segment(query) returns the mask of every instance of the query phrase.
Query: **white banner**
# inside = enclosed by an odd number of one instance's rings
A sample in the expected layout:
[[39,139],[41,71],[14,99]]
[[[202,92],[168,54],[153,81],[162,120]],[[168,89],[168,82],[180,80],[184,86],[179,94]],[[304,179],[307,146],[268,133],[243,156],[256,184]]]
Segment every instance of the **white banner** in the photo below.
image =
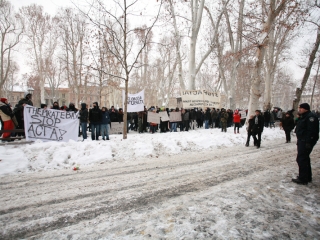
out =
[[[135,112],[144,111],[144,90],[142,90],[142,91],[136,94],[129,94],[128,92],[127,108],[127,112]],[[125,97],[125,92],[123,89],[122,93],[123,97],[123,105],[124,107]]]
[[183,90],[182,92],[181,90],[181,95],[183,106],[183,108],[203,108],[203,109],[207,107],[212,108],[220,108],[220,93],[218,92],[209,92],[205,90]]
[[24,124],[26,136],[26,141],[39,139],[43,141],[60,141],[67,142],[70,140],[78,141],[79,125],[78,113],[73,112],[69,112],[57,110],[47,109],[41,109],[28,105],[24,106]]
[[147,116],[147,122],[150,122],[160,124],[160,115],[157,113],[152,112],[148,111]]
[[166,111],[162,111],[164,112],[159,112],[159,117],[160,115],[161,121],[165,122],[163,121],[169,121],[170,120],[168,115]]
[[122,122],[118,123],[120,122],[111,122],[111,126],[110,128],[109,135],[118,134],[122,134],[124,125],[124,123]]
[[247,118],[246,117],[246,111],[240,111],[239,114],[241,114],[241,119]]

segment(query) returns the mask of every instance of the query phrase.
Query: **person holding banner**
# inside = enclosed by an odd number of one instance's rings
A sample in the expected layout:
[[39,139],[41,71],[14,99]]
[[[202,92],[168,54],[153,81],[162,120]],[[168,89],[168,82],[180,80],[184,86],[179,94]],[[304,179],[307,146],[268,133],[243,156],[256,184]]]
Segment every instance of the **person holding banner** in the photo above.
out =
[[87,128],[88,120],[89,112],[88,114],[87,104],[85,103],[81,103],[81,108],[79,112],[79,118],[82,132],[83,140],[83,142],[86,138],[87,140]]
[[24,129],[24,114],[23,116],[24,110],[24,106],[28,105],[33,106],[32,98],[32,94],[28,92],[25,92],[24,95],[25,97],[20,100],[16,106],[14,110],[15,115],[18,122],[18,129]]
[[[157,126],[157,123],[151,122],[150,123],[150,131],[153,135],[154,134]],[[156,110],[155,109],[151,109],[152,112],[155,113],[156,113]]]
[[92,140],[99,140],[100,131],[100,127],[102,120],[102,112],[100,108],[99,107],[97,102],[94,102],[93,105],[93,109],[92,107],[89,111],[89,119],[91,126],[91,136]]

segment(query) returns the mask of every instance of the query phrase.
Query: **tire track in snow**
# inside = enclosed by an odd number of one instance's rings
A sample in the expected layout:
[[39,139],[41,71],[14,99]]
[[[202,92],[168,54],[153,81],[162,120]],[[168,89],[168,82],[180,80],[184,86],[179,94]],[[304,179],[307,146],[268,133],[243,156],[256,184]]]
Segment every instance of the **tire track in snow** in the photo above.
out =
[[[100,169],[86,173],[83,177],[87,176],[90,178],[83,181],[94,182],[98,179],[109,178],[120,176],[120,179],[115,180],[114,188],[101,191],[95,189],[91,192],[78,195],[76,197],[66,197],[58,199],[50,199],[39,204],[21,204],[24,200],[23,196],[19,199],[21,206],[14,207],[5,209],[0,212],[1,228],[0,238],[21,238],[30,237],[39,234],[79,223],[81,221],[93,219],[102,214],[112,214],[146,207],[149,205],[164,201],[171,198],[183,195],[189,192],[196,192],[225,182],[232,181],[269,168],[279,168],[278,162],[273,160],[275,151],[281,149],[285,152],[281,155],[288,158],[284,163],[292,160],[296,153],[292,151],[294,147],[283,144],[277,144],[272,147],[262,148],[259,151],[246,148],[242,152],[240,148],[228,148],[224,149],[229,152],[220,159],[208,159],[208,157],[202,160],[188,159],[189,156],[182,154],[180,159],[175,160],[173,164],[167,166],[150,168],[146,165],[140,165],[138,169],[130,171],[122,171],[106,176],[99,175]],[[50,180],[42,184],[41,189],[34,197],[42,196],[43,192],[59,186],[62,182],[57,178],[57,182]],[[116,185],[120,180],[125,182],[128,177],[134,178],[126,182],[124,187],[117,187]],[[70,179],[69,185],[76,184],[79,180],[77,174],[75,179]],[[235,154],[241,153],[241,161],[233,159]],[[74,193],[67,188],[65,195],[71,195]],[[246,161],[254,161],[252,166],[248,167]],[[150,163],[162,166],[158,159],[153,159],[158,162]],[[1,199],[6,195],[5,191],[1,190]],[[142,181],[140,177],[142,173],[147,173]],[[319,147],[313,151],[319,155]],[[90,174],[99,174],[98,178]],[[158,177],[152,174],[164,175]],[[30,181],[32,181],[32,175],[29,175]],[[260,158],[262,153],[265,158]],[[185,158],[188,162],[183,162]],[[28,185],[25,190],[28,191]]]

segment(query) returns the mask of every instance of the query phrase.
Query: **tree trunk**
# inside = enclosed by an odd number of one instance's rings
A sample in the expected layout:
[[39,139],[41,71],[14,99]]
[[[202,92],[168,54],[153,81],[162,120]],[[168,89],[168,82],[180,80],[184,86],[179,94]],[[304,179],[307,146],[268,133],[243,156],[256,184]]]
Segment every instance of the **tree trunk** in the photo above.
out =
[[320,58],[319,56],[319,61],[317,69],[317,73],[316,74],[314,83],[312,91],[311,100],[310,105],[311,109],[314,109],[313,105],[312,107],[313,103],[313,99],[315,90],[316,84],[318,80],[319,69],[320,65]]
[[259,100],[262,94],[261,86],[262,81],[261,70],[266,48],[268,45],[268,35],[271,28],[276,18],[280,13],[283,9],[285,7],[286,1],[281,2],[277,9],[275,9],[276,1],[274,0],[270,0],[268,17],[266,22],[264,23],[259,42],[257,48],[257,58],[254,71],[254,78],[250,90],[250,96],[248,110],[247,121],[250,115],[254,114],[254,110],[259,109]]
[[310,75],[311,70],[313,65],[316,54],[319,48],[320,40],[320,25],[317,30],[317,37],[311,53],[310,54],[307,67],[304,74],[301,84],[301,87],[296,89],[296,96],[294,100],[293,101],[293,109],[297,112],[302,93],[304,90],[306,84]]
[[188,90],[195,90],[196,67],[196,61],[195,63],[196,55],[196,47],[197,39],[201,24],[202,16],[204,5],[205,0],[200,0],[202,1],[198,4],[198,0],[191,0],[192,27],[191,32],[190,44],[189,61],[189,71],[188,86]]

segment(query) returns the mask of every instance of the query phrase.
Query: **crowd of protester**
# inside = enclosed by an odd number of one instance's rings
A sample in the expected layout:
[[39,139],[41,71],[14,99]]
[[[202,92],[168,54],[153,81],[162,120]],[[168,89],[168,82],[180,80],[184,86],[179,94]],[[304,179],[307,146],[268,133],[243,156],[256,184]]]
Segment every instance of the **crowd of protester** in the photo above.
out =
[[[240,111],[240,109],[233,110],[229,109],[207,108],[204,109],[200,108],[187,109],[179,108],[172,109],[155,106],[148,108],[144,107],[144,111],[127,113],[127,131],[136,131],[140,134],[145,133],[159,133],[183,131],[188,131],[202,128],[206,129],[213,128],[219,128],[223,132],[227,132],[227,129],[233,127],[234,134],[240,133],[240,130],[245,123],[247,111]],[[122,108],[117,109],[113,106],[109,109],[105,107],[100,108],[97,102],[92,103],[91,109],[86,103],[81,103],[81,107],[78,111],[74,103],[70,103],[69,106],[59,106],[59,102],[53,102],[49,109],[78,112],[79,110],[79,135],[82,135],[84,141],[88,136],[87,131],[91,132],[91,140],[97,140],[101,137],[102,140],[110,140],[109,134],[112,127],[112,123],[119,122],[123,122],[124,113]],[[294,117],[292,110],[285,113],[279,108],[274,108],[272,112],[270,109],[263,112],[256,110],[255,115],[250,116],[248,122],[246,130],[248,134],[246,144],[248,147],[250,142],[250,137],[254,138],[254,146],[260,147],[261,141],[261,136],[264,127],[275,127],[275,121],[280,122],[280,127],[284,129],[287,142],[291,142],[290,133],[294,128],[297,121]],[[23,107],[27,104],[33,106],[31,93],[25,93],[25,95],[13,109],[5,98],[1,98],[0,105],[0,113],[2,129],[24,129]],[[148,122],[148,112],[152,112],[157,113],[162,112],[166,112],[169,117],[172,112],[181,112],[181,121],[172,122],[168,121],[160,121],[160,124]],[[18,133],[3,133],[2,139],[10,138]],[[47,109],[49,107],[45,104],[41,104],[41,108]],[[320,117],[320,112],[314,113]]]

